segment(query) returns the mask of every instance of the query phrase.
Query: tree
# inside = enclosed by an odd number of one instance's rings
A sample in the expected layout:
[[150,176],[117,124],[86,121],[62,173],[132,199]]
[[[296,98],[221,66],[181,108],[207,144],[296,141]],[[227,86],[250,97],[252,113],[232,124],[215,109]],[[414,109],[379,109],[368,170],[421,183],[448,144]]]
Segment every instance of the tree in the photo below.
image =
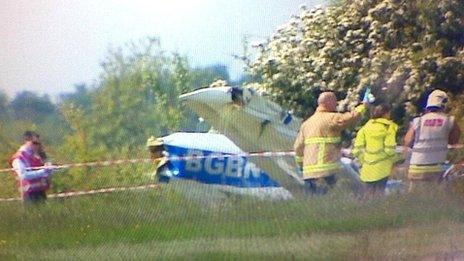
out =
[[2,91],[0,89],[0,117],[2,117],[6,116],[7,112],[8,104],[8,98],[6,94]]
[[36,93],[28,91],[23,91],[16,95],[14,99],[11,102],[9,106],[12,112],[12,115],[17,119],[30,121],[35,123],[39,123],[49,116],[56,112],[56,107],[51,101],[49,95],[38,96]]
[[[86,133],[87,146],[106,151],[108,156],[115,155],[126,155],[140,151],[141,146],[144,146],[146,139],[151,135],[162,136],[179,129],[184,113],[177,98],[181,93],[192,90],[192,81],[194,74],[189,66],[186,58],[176,54],[166,54],[161,48],[158,38],[146,38],[137,43],[131,43],[128,47],[110,51],[102,65],[103,71],[98,85],[90,91],[82,88],[78,89],[75,96],[68,96],[63,108],[69,114],[79,106],[69,107],[69,102],[78,97],[90,97],[90,110],[81,110],[79,119],[71,117],[66,117],[69,126],[76,126],[78,120],[81,127],[81,133]],[[79,135],[75,127],[71,135]]]
[[81,84],[77,84],[73,87],[75,88],[74,92],[70,93],[60,94],[60,99],[61,103],[71,103],[78,107],[82,108],[85,111],[89,111],[91,108],[91,93],[85,83]]
[[316,95],[322,90],[335,90],[344,101],[340,104],[342,108],[351,107],[357,103],[359,95],[367,86],[372,87],[375,95],[385,99],[398,107],[408,100],[416,103],[422,93],[432,88],[440,88],[455,94],[461,93],[464,82],[464,2],[453,0],[428,0],[424,1],[394,0],[345,0],[325,8],[316,8],[308,11],[304,6],[299,15],[293,16],[289,22],[277,29],[276,33],[265,43],[257,46],[258,58],[249,63],[249,72],[258,79],[258,87],[267,90],[273,99],[288,108],[294,109],[297,114],[302,115],[314,109]]
[[203,67],[199,67],[192,70],[193,79],[192,80],[192,84],[194,88],[198,88],[208,86],[213,82],[217,80],[224,80],[228,82],[230,81],[230,78],[227,66],[220,64],[216,64],[214,65]]
[[101,82],[93,96],[90,119],[97,128],[92,128],[90,133],[94,142],[111,150],[117,151],[126,150],[131,151],[143,144],[150,133],[159,135],[163,130],[174,128],[179,120],[175,110],[170,102],[176,100],[179,93],[172,84],[171,79],[173,68],[173,59],[164,54],[157,39],[149,39],[136,45],[132,45],[127,56],[122,50],[111,51],[103,65],[104,72],[100,76]]

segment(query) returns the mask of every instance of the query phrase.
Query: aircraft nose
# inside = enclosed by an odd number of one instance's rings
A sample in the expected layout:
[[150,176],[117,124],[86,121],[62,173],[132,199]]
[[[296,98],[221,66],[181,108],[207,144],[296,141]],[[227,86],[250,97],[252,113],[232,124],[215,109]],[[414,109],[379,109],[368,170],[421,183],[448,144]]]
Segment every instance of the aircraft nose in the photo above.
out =
[[207,88],[196,90],[192,92],[184,94],[179,96],[179,99],[183,102],[193,102],[202,103],[210,105],[224,105],[232,102],[232,97],[230,91],[231,87],[217,87],[213,88]]

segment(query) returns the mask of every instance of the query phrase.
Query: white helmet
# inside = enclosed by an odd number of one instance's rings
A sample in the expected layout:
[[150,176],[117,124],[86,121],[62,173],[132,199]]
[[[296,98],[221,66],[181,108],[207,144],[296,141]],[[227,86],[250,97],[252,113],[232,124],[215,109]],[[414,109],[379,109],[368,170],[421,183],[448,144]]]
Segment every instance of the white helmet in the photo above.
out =
[[430,93],[428,97],[427,102],[426,108],[433,107],[435,107],[444,108],[447,101],[448,101],[448,97],[446,93],[444,91],[440,90],[437,89]]

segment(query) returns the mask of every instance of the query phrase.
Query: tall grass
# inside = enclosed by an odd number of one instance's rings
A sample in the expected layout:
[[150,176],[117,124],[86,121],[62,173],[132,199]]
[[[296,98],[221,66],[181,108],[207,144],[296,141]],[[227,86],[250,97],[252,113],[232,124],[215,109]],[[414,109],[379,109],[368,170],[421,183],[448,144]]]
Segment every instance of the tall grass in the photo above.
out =
[[[29,259],[121,259],[170,258],[175,259],[238,258],[265,259],[269,257],[286,259],[297,258],[330,259],[361,258],[405,258],[447,255],[461,255],[464,250],[464,211],[462,200],[443,189],[436,188],[404,195],[393,195],[383,198],[363,200],[348,195],[342,190],[334,191],[323,197],[309,197],[303,193],[295,195],[295,199],[287,201],[264,201],[251,197],[228,196],[214,197],[217,192],[210,186],[198,186],[188,182],[181,186],[177,183],[164,185],[158,190],[118,193],[62,199],[51,199],[45,204],[34,206],[23,206],[20,202],[0,204],[0,258]],[[204,197],[192,198],[188,190],[201,189]]]

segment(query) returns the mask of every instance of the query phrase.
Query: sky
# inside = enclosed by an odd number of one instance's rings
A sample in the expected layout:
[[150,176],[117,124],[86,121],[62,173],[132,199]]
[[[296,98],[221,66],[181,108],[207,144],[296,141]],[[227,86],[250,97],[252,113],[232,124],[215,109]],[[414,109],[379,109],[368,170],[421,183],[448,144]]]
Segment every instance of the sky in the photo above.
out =
[[153,0],[97,0],[0,0],[0,79],[0,88],[10,97],[23,90],[27,90],[56,97],[60,93],[74,91],[74,85],[84,83],[91,87],[95,83],[101,71],[100,62],[104,60],[109,48],[120,47],[132,41],[137,41],[148,36],[160,37],[162,50],[177,52],[186,56],[193,67],[221,64],[228,65],[231,79],[239,79],[243,64],[233,58],[233,54],[242,54],[244,35],[248,36],[250,41],[264,41],[281,25],[287,22],[293,14],[299,14],[299,7],[303,4],[309,7],[326,2],[322,0]]

